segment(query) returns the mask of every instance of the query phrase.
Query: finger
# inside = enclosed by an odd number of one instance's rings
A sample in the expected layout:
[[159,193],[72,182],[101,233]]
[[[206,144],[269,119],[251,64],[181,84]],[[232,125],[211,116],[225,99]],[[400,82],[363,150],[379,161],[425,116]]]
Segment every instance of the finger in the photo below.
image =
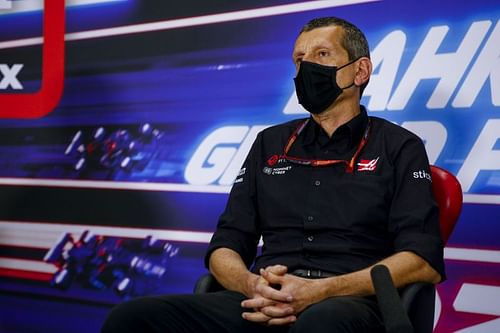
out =
[[257,298],[248,299],[241,302],[241,306],[245,308],[261,308],[267,306],[271,306],[276,304],[276,302],[272,300],[261,297],[257,297]]
[[274,318],[281,318],[289,316],[294,314],[294,311],[292,307],[288,306],[268,306],[260,309],[260,313],[261,312],[267,316]]
[[246,320],[258,323],[267,323],[271,318],[264,314],[260,312],[243,312],[242,315],[242,317]]
[[271,284],[277,285],[275,284],[277,284],[281,285],[283,282],[283,276],[277,275],[269,271],[265,270],[261,270],[261,272],[260,272],[262,277]]
[[265,278],[261,275],[259,275],[257,281],[256,285],[257,284],[268,284],[267,280],[265,280]]
[[277,275],[283,275],[287,273],[288,267],[283,265],[272,265],[274,266],[269,266],[265,268],[265,271],[273,273]]
[[288,293],[275,289],[269,286],[261,285],[256,286],[256,291],[263,297],[272,300],[280,302],[289,302],[293,300],[292,296]]
[[294,323],[297,319],[297,317],[293,315],[292,315],[290,316],[289,316],[281,318],[273,318],[268,321],[267,324],[271,326],[284,325],[290,324]]

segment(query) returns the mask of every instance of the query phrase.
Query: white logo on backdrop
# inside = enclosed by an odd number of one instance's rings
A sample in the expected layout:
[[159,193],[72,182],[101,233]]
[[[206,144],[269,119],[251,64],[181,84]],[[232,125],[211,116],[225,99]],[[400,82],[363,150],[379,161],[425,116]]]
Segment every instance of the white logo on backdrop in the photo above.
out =
[[17,77],[24,66],[23,64],[15,64],[11,66],[4,64],[0,64],[0,90],[4,90],[10,88],[17,90],[22,90],[23,88],[22,84],[19,81]]
[[12,1],[10,0],[0,0],[0,10],[5,9],[11,9],[12,7]]
[[[482,88],[489,82],[491,106],[500,106],[500,20],[494,27],[491,20],[472,22],[455,52],[438,53],[449,30],[450,26],[437,26],[430,29],[421,44],[397,85],[395,81],[406,46],[407,35],[402,30],[396,30],[386,35],[371,53],[375,71],[364,93],[365,98],[369,98],[368,107],[370,111],[403,111],[414,94],[420,82],[427,79],[437,79],[438,83],[426,103],[427,109],[462,108],[470,108],[476,100]],[[185,178],[189,184],[204,185],[215,183],[222,185],[232,184],[258,132],[270,125],[256,126],[228,126],[220,128],[211,133],[199,146],[186,167]],[[476,139],[470,152],[463,162],[457,175],[465,192],[469,191],[481,171],[500,170],[500,151],[495,149],[496,142],[500,139],[500,119],[489,119]],[[421,121],[405,121],[400,125],[421,137],[425,144],[430,163],[435,164],[446,144],[448,132],[444,124],[435,120],[423,120]],[[283,110],[283,114],[308,114],[305,110],[300,106],[294,92]]]

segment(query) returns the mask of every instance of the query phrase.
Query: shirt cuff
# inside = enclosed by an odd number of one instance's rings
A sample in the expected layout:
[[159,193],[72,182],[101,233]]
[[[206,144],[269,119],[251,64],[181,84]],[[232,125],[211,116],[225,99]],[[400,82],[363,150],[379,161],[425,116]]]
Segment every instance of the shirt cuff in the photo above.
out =
[[224,230],[219,229],[213,236],[211,240],[204,259],[205,266],[208,270],[209,266],[209,260],[212,253],[216,250],[220,248],[228,248],[234,251],[239,254],[247,267],[250,267],[254,260],[256,254],[257,246],[257,242],[253,242],[249,240],[249,237],[246,237],[238,231]]
[[447,279],[446,278],[443,255],[444,257],[443,245],[440,237],[428,234],[411,233],[399,234],[395,241],[395,252],[409,251],[416,254],[422,258],[441,275],[441,282]]

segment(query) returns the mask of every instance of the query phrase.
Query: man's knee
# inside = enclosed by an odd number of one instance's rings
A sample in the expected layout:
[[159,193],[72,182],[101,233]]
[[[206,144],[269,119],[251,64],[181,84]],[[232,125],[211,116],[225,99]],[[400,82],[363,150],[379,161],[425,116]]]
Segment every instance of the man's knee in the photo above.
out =
[[141,297],[120,304],[114,307],[108,315],[102,328],[101,333],[130,332],[144,332],[147,320],[146,316],[151,314],[158,303],[156,299],[152,297]]
[[160,332],[162,333],[175,332],[218,332],[224,329],[219,326],[227,320],[242,321],[240,302],[244,297],[236,293],[222,292],[197,295],[192,294],[186,295],[169,295],[137,298],[119,305],[112,309],[102,328],[101,333],[129,332],[140,333]]
[[299,315],[298,319],[290,331],[294,333],[305,332],[364,332],[379,332],[382,325],[375,302],[358,297],[339,297],[332,298],[311,306]]

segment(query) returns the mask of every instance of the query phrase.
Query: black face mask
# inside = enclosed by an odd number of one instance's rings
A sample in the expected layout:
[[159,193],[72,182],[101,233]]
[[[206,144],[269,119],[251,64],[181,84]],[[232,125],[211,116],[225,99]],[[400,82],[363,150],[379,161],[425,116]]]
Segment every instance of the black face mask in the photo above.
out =
[[297,96],[300,104],[308,111],[313,114],[318,114],[322,112],[333,103],[344,90],[353,86],[354,82],[348,86],[342,88],[337,85],[336,76],[337,71],[359,60],[356,59],[340,67],[334,66],[327,66],[305,61],[301,62],[299,71],[297,75],[294,79]]

